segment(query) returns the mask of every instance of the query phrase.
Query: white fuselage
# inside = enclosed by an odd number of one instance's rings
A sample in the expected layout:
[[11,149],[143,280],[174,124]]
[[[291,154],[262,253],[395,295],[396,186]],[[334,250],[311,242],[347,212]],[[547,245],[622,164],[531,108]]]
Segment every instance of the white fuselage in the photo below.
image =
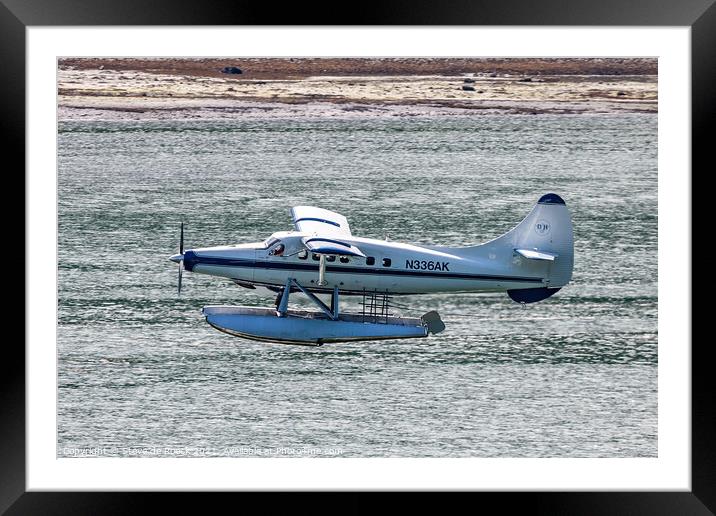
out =
[[[340,237],[340,240],[359,247],[366,257],[350,256],[326,256],[324,284],[319,286],[319,256],[305,250],[300,240],[307,234],[298,232],[283,232],[275,234],[264,243],[202,248],[187,251],[184,256],[184,268],[194,272],[228,278],[244,284],[282,287],[290,277],[308,289],[331,291],[336,287],[343,293],[378,292],[396,294],[466,291],[499,291],[534,288],[548,286],[549,264],[521,258],[503,245],[491,246],[491,242],[475,247],[457,248],[413,245],[396,242],[354,237]],[[278,244],[284,244],[281,256],[273,254]]]

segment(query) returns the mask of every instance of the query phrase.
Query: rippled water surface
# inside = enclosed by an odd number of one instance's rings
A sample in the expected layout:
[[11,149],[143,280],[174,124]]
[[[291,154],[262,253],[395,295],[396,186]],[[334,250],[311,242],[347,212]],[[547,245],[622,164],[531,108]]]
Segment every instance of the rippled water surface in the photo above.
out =
[[[656,115],[613,116],[485,116],[433,119],[282,121],[63,122],[59,128],[59,199],[58,456],[92,453],[115,456],[242,455],[532,457],[654,457],[657,453],[657,136]],[[299,204],[317,205],[342,212],[356,235],[420,243],[454,245],[475,244],[503,233],[519,222],[543,193],[558,192],[572,211],[575,230],[575,269],[572,283],[547,301],[523,307],[501,294],[428,295],[402,299],[415,315],[437,308],[447,325],[446,332],[425,339],[337,344],[311,348],[256,343],[218,333],[204,322],[199,309],[206,304],[272,305],[273,295],[246,290],[220,279],[186,273],[181,297],[176,296],[177,267],[166,259],[177,251],[180,220],[186,223],[186,247],[254,241],[290,227],[289,207]]]

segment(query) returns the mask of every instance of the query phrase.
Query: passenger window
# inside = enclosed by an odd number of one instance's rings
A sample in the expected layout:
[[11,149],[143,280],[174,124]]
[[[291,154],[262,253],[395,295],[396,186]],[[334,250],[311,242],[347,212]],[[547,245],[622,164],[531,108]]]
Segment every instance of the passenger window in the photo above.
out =
[[329,255],[327,256],[326,257],[326,261],[329,262],[334,262],[336,258],[334,255]]
[[389,258],[383,258],[382,263],[383,266],[386,267],[390,267],[391,265],[391,259]]
[[340,258],[340,262],[343,263],[349,263],[349,258],[345,256],[341,256]]
[[312,253],[312,258],[314,261],[318,261],[320,260],[320,256],[318,254]]
[[375,263],[375,258],[370,256],[366,258],[366,265],[374,265]]
[[307,258],[308,256],[308,252],[305,250],[303,250],[298,253],[298,258],[302,260],[308,259]]

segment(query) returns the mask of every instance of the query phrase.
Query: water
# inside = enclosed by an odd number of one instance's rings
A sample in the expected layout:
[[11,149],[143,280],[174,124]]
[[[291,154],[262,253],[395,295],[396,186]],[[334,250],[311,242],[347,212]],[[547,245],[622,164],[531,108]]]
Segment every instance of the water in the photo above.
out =
[[[291,455],[369,457],[656,457],[657,445],[657,115],[579,116],[483,116],[378,120],[144,121],[62,122],[59,128],[59,201],[58,456],[75,456],[100,447],[103,456],[262,456]],[[205,324],[199,310],[206,304],[272,305],[273,297],[240,288],[220,279],[185,273],[182,297],[176,296],[177,267],[166,259],[177,251],[180,220],[185,221],[187,248],[264,239],[273,231],[290,229],[289,207],[299,204],[323,206],[346,215],[356,235],[430,244],[473,245],[503,233],[519,222],[543,193],[558,192],[572,211],[575,233],[574,281],[551,299],[522,308],[503,294],[426,295],[405,299],[415,315],[437,308],[447,325],[446,332],[425,339],[337,344],[309,348],[256,343],[221,334]]]

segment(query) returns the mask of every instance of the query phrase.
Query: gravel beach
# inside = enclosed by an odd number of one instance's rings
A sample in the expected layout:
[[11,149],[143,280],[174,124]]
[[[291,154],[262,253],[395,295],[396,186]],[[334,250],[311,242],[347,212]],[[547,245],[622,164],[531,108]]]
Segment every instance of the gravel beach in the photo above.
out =
[[459,116],[481,114],[580,114],[657,113],[657,59],[564,59],[364,58],[329,59],[311,58],[221,58],[167,58],[145,59],[123,58],[65,58],[58,61],[58,120],[87,119],[217,119],[241,117],[250,118],[342,118],[400,116]]

